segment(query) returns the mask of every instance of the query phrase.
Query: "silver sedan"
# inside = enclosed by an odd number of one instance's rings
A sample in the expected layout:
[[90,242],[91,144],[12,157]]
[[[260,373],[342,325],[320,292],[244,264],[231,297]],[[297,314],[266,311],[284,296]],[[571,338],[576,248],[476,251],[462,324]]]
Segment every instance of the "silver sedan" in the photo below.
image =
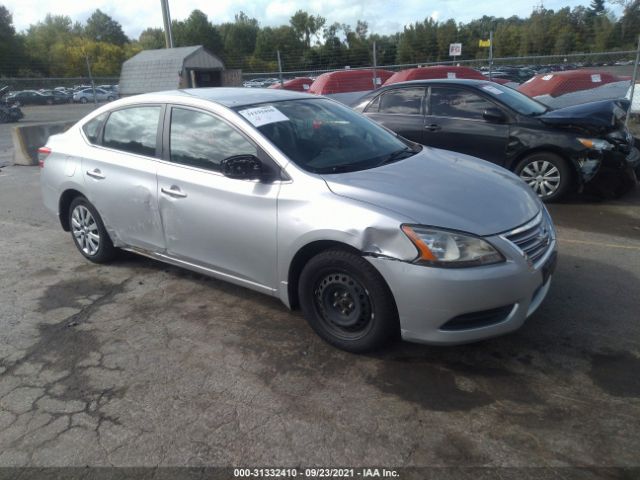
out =
[[122,99],[94,111],[63,134],[52,136],[40,152],[42,191],[46,206],[56,214],[83,256],[96,263],[108,262],[124,249],[250,288],[281,299],[290,308],[300,307],[312,328],[326,341],[345,350],[360,352],[377,348],[396,337],[432,344],[457,344],[515,331],[538,308],[549,290],[556,257],[555,230],[546,209],[527,185],[509,171],[469,156],[426,147],[407,141],[338,103],[322,97],[286,91],[215,88],[156,93]]

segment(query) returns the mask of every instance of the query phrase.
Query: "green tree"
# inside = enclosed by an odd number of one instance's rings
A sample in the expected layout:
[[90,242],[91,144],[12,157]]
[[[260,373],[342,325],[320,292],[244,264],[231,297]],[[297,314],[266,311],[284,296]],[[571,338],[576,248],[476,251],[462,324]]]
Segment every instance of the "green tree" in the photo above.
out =
[[165,47],[165,40],[164,29],[160,28],[148,28],[142,31],[138,39],[138,42],[141,48],[145,50],[150,49],[159,49]]
[[103,12],[99,9],[96,9],[88,19],[84,28],[84,33],[86,37],[95,41],[110,43],[121,46],[129,41],[127,37],[124,33],[120,24],[108,15]]
[[218,27],[221,35],[224,47],[224,52],[223,57],[227,66],[234,67],[241,67],[249,58],[254,52],[258,33],[260,29],[258,22],[255,18],[250,18],[243,12],[235,15],[235,21],[232,23],[227,23],[223,24]]
[[311,37],[317,35],[322,30],[325,25],[326,21],[325,17],[311,15],[299,9],[290,19],[290,24],[300,40],[304,42],[305,48],[309,49],[311,46]]
[[13,76],[25,65],[21,38],[17,36],[13,25],[12,15],[4,6],[0,5],[0,75]]
[[58,16],[47,14],[44,20],[29,27],[24,37],[25,50],[32,69],[41,71],[43,75],[64,75],[64,48],[77,33],[74,30],[74,26],[72,20],[67,16]]
[[196,9],[192,11],[188,18],[183,21],[172,21],[172,30],[175,47],[185,46],[202,45],[213,53],[217,54],[221,54],[223,50],[223,43],[221,35],[217,28],[210,23],[207,16],[201,11]]

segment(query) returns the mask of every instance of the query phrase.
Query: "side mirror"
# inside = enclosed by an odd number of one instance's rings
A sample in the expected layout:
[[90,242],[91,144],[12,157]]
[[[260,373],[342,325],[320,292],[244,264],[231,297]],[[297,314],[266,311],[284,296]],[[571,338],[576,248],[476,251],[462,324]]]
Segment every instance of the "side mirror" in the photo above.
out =
[[236,155],[224,159],[221,163],[221,171],[225,177],[234,179],[247,180],[261,179],[263,176],[262,162],[258,158],[253,155]]
[[483,114],[483,118],[487,121],[493,123],[502,123],[506,121],[506,117],[504,113],[499,109],[495,107],[491,107],[484,110]]

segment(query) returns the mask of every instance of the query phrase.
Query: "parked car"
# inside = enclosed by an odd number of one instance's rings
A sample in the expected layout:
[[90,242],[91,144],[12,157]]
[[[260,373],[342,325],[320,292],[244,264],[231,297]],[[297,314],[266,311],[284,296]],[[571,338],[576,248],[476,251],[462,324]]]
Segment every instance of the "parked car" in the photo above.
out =
[[302,92],[308,90],[313,82],[312,78],[306,77],[298,77],[284,81],[283,81],[282,85],[278,82],[269,86],[268,88],[275,89],[282,89]]
[[[534,76],[536,72],[528,68],[516,67],[497,67],[491,74],[492,79],[496,80],[498,79],[503,80],[507,80],[516,83],[520,84],[525,82]],[[489,76],[489,72],[487,70],[483,75]]]
[[73,95],[74,94],[59,90],[41,90],[40,93],[44,95],[49,95],[53,97],[53,103],[58,104],[65,103],[69,103],[73,102]]
[[268,83],[268,79],[264,78],[258,78],[254,79],[250,79],[242,83],[245,88],[262,88],[269,85],[265,85]]
[[635,184],[634,170],[640,161],[640,154],[633,144],[633,137],[624,126],[625,108],[620,102],[606,101],[554,110],[510,88],[486,81],[466,80],[432,80],[410,82],[384,87],[366,96],[357,103],[355,109],[408,139],[426,145],[476,156],[497,164],[515,172],[545,201],[556,201],[572,188],[578,188],[599,178],[609,180],[613,174],[618,180],[614,188],[620,194]]
[[[73,97],[73,101],[82,103],[93,102],[94,100],[94,88],[87,88],[74,93]],[[95,97],[96,101],[100,102],[105,101],[112,101],[116,99],[117,95],[111,91],[107,91],[99,88],[95,88]]]
[[44,204],[57,215],[83,257],[97,263],[110,261],[118,247],[235,283],[281,299],[289,308],[300,305],[311,327],[330,344],[356,353],[377,348],[399,335],[408,340],[438,344],[463,343],[506,333],[519,328],[541,303],[549,290],[556,257],[556,238],[552,221],[540,200],[518,177],[492,164],[467,156],[427,148],[395,135],[342,104],[323,97],[276,89],[199,89],[132,96],[97,109],[61,135],[53,135],[39,152]]
[[16,105],[8,105],[4,97],[8,94],[9,89],[8,85],[0,88],[0,123],[10,123],[17,122],[24,117],[23,113],[20,108]]
[[46,104],[51,105],[55,103],[55,97],[51,94],[44,94],[34,90],[25,90],[23,91],[13,92],[6,97],[7,104],[20,106],[25,105],[44,105]]

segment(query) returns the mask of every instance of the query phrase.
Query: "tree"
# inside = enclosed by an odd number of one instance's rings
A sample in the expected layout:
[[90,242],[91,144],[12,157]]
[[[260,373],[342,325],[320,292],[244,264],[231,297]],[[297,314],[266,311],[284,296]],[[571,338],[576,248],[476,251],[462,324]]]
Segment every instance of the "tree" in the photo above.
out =
[[29,58],[28,59],[32,69],[41,71],[45,75],[61,75],[64,70],[62,66],[64,63],[64,46],[67,45],[74,36],[74,28],[72,20],[67,16],[58,16],[47,14],[43,21],[29,27],[24,37],[25,50]]
[[175,47],[199,45],[202,45],[213,53],[221,54],[223,49],[223,43],[221,35],[217,28],[210,23],[207,16],[201,11],[197,9],[192,11],[188,18],[183,21],[172,21],[172,30]]
[[287,25],[275,28],[267,27],[261,29],[257,36],[255,51],[255,58],[272,63],[277,67],[277,51],[281,52],[281,59],[285,66],[297,65],[301,61],[304,47],[293,28]]
[[14,30],[12,15],[4,6],[0,5],[0,74],[5,75],[15,75],[24,65],[24,57],[22,53],[22,43]]
[[290,24],[298,36],[298,38],[304,42],[304,45],[307,49],[311,47],[311,37],[317,35],[322,30],[325,25],[326,21],[325,17],[311,15],[299,9],[290,19]]
[[223,57],[228,66],[237,67],[242,67],[243,63],[252,55],[255,49],[258,32],[260,30],[258,22],[255,18],[250,18],[243,12],[235,15],[235,22],[223,24],[219,27],[223,41],[224,49],[224,53]]
[[127,37],[124,33],[120,24],[98,8],[88,19],[84,29],[85,36],[92,40],[110,43],[121,46],[129,41]]
[[605,0],[592,0],[588,10],[589,14],[594,16],[598,15],[602,15],[606,13],[605,6]]
[[148,28],[141,32],[139,37],[138,42],[141,48],[145,50],[150,49],[159,49],[165,47],[165,39],[164,30],[161,28]]

